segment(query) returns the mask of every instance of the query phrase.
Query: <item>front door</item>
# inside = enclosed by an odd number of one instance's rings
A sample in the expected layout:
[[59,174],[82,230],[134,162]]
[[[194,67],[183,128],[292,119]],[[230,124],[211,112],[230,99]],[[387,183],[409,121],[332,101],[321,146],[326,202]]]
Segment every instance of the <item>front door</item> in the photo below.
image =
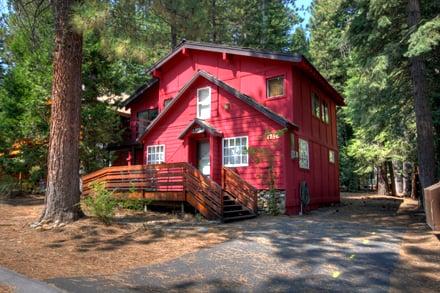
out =
[[209,141],[200,141],[198,142],[197,143],[197,168],[201,171],[203,175],[208,176],[210,176],[210,146]]

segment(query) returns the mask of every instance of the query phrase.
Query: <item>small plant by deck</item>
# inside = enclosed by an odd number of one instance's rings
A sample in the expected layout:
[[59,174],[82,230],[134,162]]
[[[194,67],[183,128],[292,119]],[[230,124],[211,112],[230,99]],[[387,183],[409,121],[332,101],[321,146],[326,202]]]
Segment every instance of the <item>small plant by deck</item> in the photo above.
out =
[[[268,213],[271,215],[276,216],[281,214],[279,204],[279,196],[278,196],[275,184],[276,175],[274,171],[275,165],[275,155],[270,147],[251,147],[247,149],[251,158],[256,164],[263,163],[267,163],[267,173],[263,179],[265,183],[268,188],[269,195],[268,206]],[[277,138],[281,137],[286,134],[286,129],[282,129],[274,132],[269,131],[265,131],[264,135],[264,139],[268,139],[270,135]]]
[[115,213],[115,209],[119,203],[114,199],[113,192],[106,189],[104,182],[94,182],[91,187],[92,191],[90,196],[86,197],[84,200],[85,205],[92,215],[100,220],[106,224],[110,223]]

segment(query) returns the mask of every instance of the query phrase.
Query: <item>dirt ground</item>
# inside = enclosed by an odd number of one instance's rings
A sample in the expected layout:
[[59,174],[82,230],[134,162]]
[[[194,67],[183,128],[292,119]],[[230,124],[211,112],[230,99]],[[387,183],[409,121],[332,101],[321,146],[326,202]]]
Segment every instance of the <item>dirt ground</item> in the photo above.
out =
[[183,220],[169,213],[148,212],[147,214],[130,212],[109,226],[90,218],[86,218],[68,226],[49,230],[36,230],[29,226],[37,219],[42,209],[43,200],[39,198],[18,198],[0,201],[0,265],[30,277],[38,279],[46,279],[58,277],[90,276],[112,274],[126,269],[169,260],[190,252],[222,242],[229,238],[234,236],[234,231],[227,230],[209,222],[198,222],[192,217],[187,217]]
[[0,283],[0,293],[10,293],[14,292],[13,288],[9,287],[11,286],[1,285]]
[[[41,198],[19,198],[0,201],[0,265],[34,278],[45,279],[64,277],[110,275],[133,268],[141,267],[177,258],[182,255],[232,239],[240,237],[244,230],[253,230],[253,226],[266,221],[264,216],[251,221],[243,222],[243,225],[222,225],[206,222],[197,222],[192,216],[181,219],[171,214],[154,212],[142,213],[126,213],[124,217],[119,217],[112,225],[107,226],[89,218],[84,219],[68,226],[50,230],[35,230],[29,225],[38,218],[43,203]],[[440,288],[440,236],[432,232],[423,221],[423,215],[414,211],[418,203],[412,200],[365,194],[342,194],[342,203],[338,206],[321,209],[322,217],[360,224],[374,222],[379,225],[391,225],[409,227],[400,245],[400,261],[391,276],[391,286],[393,292],[409,291],[424,292],[424,288]],[[0,286],[0,292],[9,292],[10,288]],[[368,206],[368,217],[365,210]],[[400,205],[399,211],[394,210]]]

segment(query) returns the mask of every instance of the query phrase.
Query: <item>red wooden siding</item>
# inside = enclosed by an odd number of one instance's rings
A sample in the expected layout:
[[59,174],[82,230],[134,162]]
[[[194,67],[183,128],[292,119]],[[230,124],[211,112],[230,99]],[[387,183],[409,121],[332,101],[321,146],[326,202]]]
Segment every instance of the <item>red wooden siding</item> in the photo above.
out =
[[[334,95],[330,96],[328,91],[311,76],[312,72],[290,62],[191,49],[186,49],[184,54],[180,52],[165,63],[157,70],[159,81],[138,99],[130,104],[132,120],[136,119],[137,113],[146,109],[158,107],[161,112],[164,108],[164,100],[174,97],[198,70],[204,70],[239,91],[249,96],[300,127],[294,134],[296,151],[298,148],[298,137],[306,140],[309,145],[310,170],[299,169],[298,159],[291,159],[292,146],[289,133],[275,140],[268,141],[264,136],[266,131],[280,130],[282,127],[235,97],[200,77],[185,93],[160,122],[144,139],[144,163],[146,146],[154,144],[165,144],[165,159],[167,163],[176,162],[189,162],[195,165],[194,141],[189,139],[177,139],[181,133],[196,116],[196,88],[207,86],[212,87],[211,118],[206,121],[223,133],[223,137],[248,136],[248,143],[251,148],[272,148],[275,158],[276,187],[287,191],[286,204],[288,213],[297,213],[299,209],[299,187],[301,181],[307,181],[310,191],[312,208],[325,204],[339,201],[339,159],[336,128],[336,105]],[[267,188],[266,184],[267,164],[254,162],[251,158],[248,167],[235,168],[237,173],[257,188]],[[221,176],[222,154],[222,138],[206,136],[211,145],[211,177],[218,181]],[[266,79],[278,76],[284,76],[285,96],[270,99],[266,98]],[[321,102],[327,102],[329,109],[330,123],[326,123],[312,115],[311,92],[316,93]],[[335,152],[335,164],[329,162],[329,149]]]
[[[166,144],[165,163],[188,161],[192,154],[189,153],[189,141],[176,139],[196,116],[196,88],[211,86],[211,119],[206,120],[214,127],[221,130],[225,138],[241,136],[248,136],[248,144],[250,148],[271,148],[275,156],[275,172],[277,176],[277,186],[281,189],[284,185],[284,179],[282,169],[283,155],[282,150],[275,142],[266,140],[265,135],[266,131],[280,130],[282,127],[235,97],[204,79],[200,78],[197,82],[193,84],[175,106],[147,136],[143,142],[145,146],[156,144]],[[238,174],[258,188],[267,188],[266,184],[267,164],[263,163],[256,164],[250,155],[248,167],[238,167],[234,168]],[[216,169],[211,170],[211,176],[215,179],[220,177],[222,161],[222,152],[221,139],[215,137],[211,143],[211,166],[217,165]],[[230,108],[226,110],[224,104],[229,104]]]

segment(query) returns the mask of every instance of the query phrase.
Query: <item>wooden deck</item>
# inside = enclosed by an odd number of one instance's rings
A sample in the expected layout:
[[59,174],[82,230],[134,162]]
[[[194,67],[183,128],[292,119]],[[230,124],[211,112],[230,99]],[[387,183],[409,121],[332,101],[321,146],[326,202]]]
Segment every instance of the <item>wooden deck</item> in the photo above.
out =
[[187,163],[169,163],[171,164],[117,166],[104,168],[82,177],[83,185],[83,196],[93,195],[92,182],[104,182],[107,189],[112,191],[117,198],[150,199],[155,201],[186,202],[190,204],[208,219],[218,219],[222,220],[246,218],[257,214],[257,190],[229,168],[222,168],[222,182],[221,186],[209,178],[205,177],[198,169]]

